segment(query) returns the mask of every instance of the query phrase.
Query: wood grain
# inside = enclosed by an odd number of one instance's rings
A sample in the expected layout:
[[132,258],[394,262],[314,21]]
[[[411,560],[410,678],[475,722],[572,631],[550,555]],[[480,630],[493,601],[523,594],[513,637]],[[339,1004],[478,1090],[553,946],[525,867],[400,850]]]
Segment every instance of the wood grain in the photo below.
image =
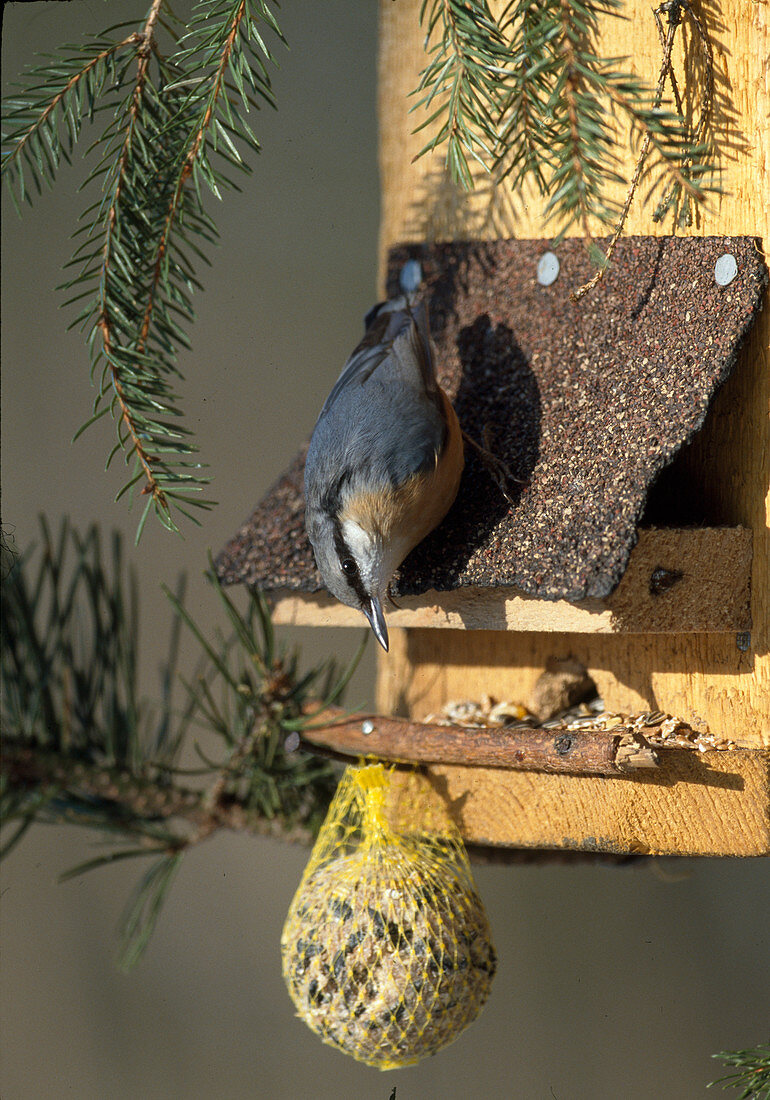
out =
[[758,856],[770,854],[769,784],[768,753],[748,751],[697,753],[660,749],[661,767],[627,778],[500,771],[496,769],[432,766],[426,780],[418,774],[395,771],[392,782],[397,818],[414,827],[415,805],[429,816],[431,801],[446,803],[463,836],[472,843],[531,848],[547,848],[659,855]]
[[[467,196],[447,183],[443,168],[444,148],[414,161],[429,134],[412,132],[425,116],[409,112],[415,101],[409,97],[425,64],[424,36],[419,26],[420,0],[381,0],[378,107],[381,129],[379,158],[382,188],[380,243],[381,275],[388,248],[400,241],[499,237],[500,219],[490,219],[490,190],[486,186]],[[770,82],[766,68],[770,47],[770,11],[766,3],[737,0],[695,0],[694,6],[708,30],[714,56],[714,100],[711,128],[717,143],[720,193],[714,196],[683,235],[756,235],[767,239],[770,180]],[[625,0],[622,19],[602,18],[599,49],[607,57],[625,57],[636,73],[654,86],[661,64],[661,49],[651,5],[644,0]],[[532,190],[514,198],[508,236],[547,238],[552,229],[542,226],[543,198]],[[674,48],[673,67],[685,98],[697,96],[701,71],[693,39],[686,22]],[[644,188],[631,206],[625,233],[663,236],[671,233],[671,224],[652,222],[653,204],[643,204]],[[620,175],[630,179],[635,161],[630,151],[621,162]],[[620,182],[610,194],[622,204],[627,185]],[[497,195],[497,212],[510,209]],[[627,141],[627,129],[622,123],[620,141]],[[493,10],[502,6],[499,0],[492,3]]]

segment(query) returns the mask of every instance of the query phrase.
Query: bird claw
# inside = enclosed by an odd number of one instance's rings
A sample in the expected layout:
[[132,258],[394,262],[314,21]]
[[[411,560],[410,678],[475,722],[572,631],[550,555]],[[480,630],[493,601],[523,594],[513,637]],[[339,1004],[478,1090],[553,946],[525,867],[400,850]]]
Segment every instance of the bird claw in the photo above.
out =
[[463,438],[475,449],[491,476],[503,496],[512,507],[516,505],[516,500],[511,496],[506,483],[514,482],[523,488],[529,487],[530,481],[519,478],[513,475],[506,463],[492,451],[489,426],[485,426],[482,433],[484,446],[479,444],[463,430]]

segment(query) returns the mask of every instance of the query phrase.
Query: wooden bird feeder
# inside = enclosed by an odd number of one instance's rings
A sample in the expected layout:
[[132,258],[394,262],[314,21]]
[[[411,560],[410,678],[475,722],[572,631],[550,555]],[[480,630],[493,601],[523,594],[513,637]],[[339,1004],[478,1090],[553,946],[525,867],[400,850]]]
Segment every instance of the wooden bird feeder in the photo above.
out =
[[[731,91],[732,111],[718,98],[714,118],[718,144],[732,150],[723,168],[722,194],[685,235],[622,237],[605,280],[577,303],[568,296],[592,274],[583,241],[566,239],[556,250],[540,237],[542,201],[533,197],[517,227],[518,239],[468,239],[478,198],[456,208],[450,242],[431,243],[415,234],[413,211],[443,185],[429,162],[411,163],[421,139],[412,137],[407,98],[424,61],[415,1],[381,6],[381,161],[383,181],[382,280],[391,295],[407,258],[421,261],[440,376],[467,434],[491,448],[510,472],[507,500],[479,455],[470,448],[458,500],[444,522],[403,564],[394,592],[401,608],[388,614],[392,651],[380,657],[376,715],[330,714],[306,737],[336,753],[366,754],[423,765],[469,843],[507,847],[652,854],[757,855],[770,853],[770,537],[766,517],[770,458],[767,277],[761,238],[767,240],[770,157],[760,67],[770,36],[760,8],[726,21],[713,44],[717,76]],[[224,581],[258,585],[271,598],[276,623],[361,627],[361,617],[325,594],[303,528],[302,453],[220,555],[216,566]],[[568,660],[584,669],[604,703],[605,715],[563,726],[442,719],[449,701],[527,701],[544,672]],[[654,62],[657,36],[636,0],[627,21],[610,21],[603,50]],[[631,210],[631,230],[650,234],[649,209]],[[410,778],[405,771],[399,783],[408,806]]]

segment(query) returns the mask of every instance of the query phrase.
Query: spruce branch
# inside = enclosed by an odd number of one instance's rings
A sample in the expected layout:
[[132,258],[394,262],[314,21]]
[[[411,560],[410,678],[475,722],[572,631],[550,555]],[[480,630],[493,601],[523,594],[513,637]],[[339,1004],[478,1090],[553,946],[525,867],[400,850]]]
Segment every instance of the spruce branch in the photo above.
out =
[[[510,0],[494,20],[485,3],[424,2],[421,10],[430,60],[420,77],[418,106],[434,109],[418,129],[432,127],[433,135],[418,156],[447,141],[447,163],[455,181],[467,189],[477,183],[468,160],[479,160],[497,183],[505,180],[516,193],[530,179],[547,199],[543,219],[554,223],[557,240],[577,226],[590,245],[595,226],[622,228],[630,198],[623,205],[607,194],[610,187],[626,182],[621,171],[620,138],[624,122],[630,129],[632,146],[641,144],[644,169],[634,175],[631,199],[641,178],[651,181],[649,197],[658,189],[664,192],[652,217],[657,220],[673,209],[677,224],[686,224],[694,204],[702,203],[713,186],[710,177],[713,151],[705,137],[713,91],[713,59],[706,29],[686,0],[670,0],[655,12],[665,57],[656,89],[624,69],[626,59],[600,57],[597,46],[601,19],[623,18],[623,0]],[[688,125],[671,64],[671,45],[682,11],[693,21],[703,58],[705,77],[697,126]],[[666,77],[672,84],[673,104],[663,103],[662,93]],[[608,259],[593,249],[597,262],[605,266]],[[669,17],[669,29],[662,28],[661,12]],[[656,155],[645,162],[649,149]]]
[[[485,0],[423,0],[420,11],[420,21],[426,32],[426,45],[431,59],[421,74],[415,94],[419,97],[412,110],[422,109],[431,113],[417,127],[418,132],[435,124],[435,132],[418,157],[446,142],[446,159],[454,178],[470,191],[474,185],[469,159],[486,168],[496,141],[496,120],[498,100],[507,52],[507,46]],[[433,45],[427,45],[434,34],[436,38]]]
[[[694,128],[686,128],[681,159],[681,171],[673,176],[653,214],[653,220],[662,222],[669,210],[673,210],[675,223],[680,226],[689,226],[692,222],[694,206],[703,201],[704,181],[708,190],[719,190],[707,180],[714,151],[707,137],[707,131],[711,116],[714,92],[714,62],[712,45],[703,23],[688,0],[666,0],[654,13],[663,52],[661,80],[669,79],[678,114],[684,127],[685,113],[671,61],[673,42],[684,12],[695,29],[703,64],[704,79],[701,87],[698,120]],[[668,26],[665,30],[660,16],[665,13],[668,19]]]
[[735,1071],[709,1083],[708,1088],[719,1086],[724,1090],[731,1088],[741,1090],[736,1100],[770,1100],[770,1043],[743,1050],[722,1052],[711,1056],[720,1060],[727,1066],[732,1067]]
[[116,56],[125,50],[135,53],[142,43],[142,36],[135,32],[116,42],[106,43],[100,35],[88,46],[63,46],[59,54],[45,64],[32,68],[27,74],[27,84],[17,85],[23,89],[22,93],[7,98],[4,105],[4,122],[11,128],[2,134],[2,170],[17,208],[19,201],[32,202],[24,176],[24,165],[39,193],[43,181],[52,186],[61,159],[68,161],[80,134],[84,118],[93,119],[96,103],[108,86],[115,82]]
[[[651,103],[645,103],[646,90],[633,75],[607,73],[607,91],[613,105],[620,108],[630,120],[634,134],[641,139],[635,167],[620,215],[599,267],[593,277],[570,295],[571,301],[577,301],[592,289],[603,277],[625,226],[630,207],[642,177],[653,178],[649,198],[659,186],[667,188],[653,214],[653,221],[660,221],[669,209],[674,208],[676,225],[691,225],[693,205],[704,201],[707,191],[716,189],[708,178],[712,151],[703,138],[710,113],[713,90],[713,56],[709,40],[702,25],[684,0],[670,0],[653,12],[661,41],[663,55],[657,83]],[[685,126],[682,102],[671,62],[672,50],[683,7],[691,13],[699,32],[707,61],[707,75],[697,127],[692,135]],[[666,79],[671,81],[676,113],[661,107]],[[664,30],[660,16],[664,9],[669,15],[668,29]],[[657,157],[651,164],[646,159],[652,147]]]
[[[244,84],[248,80],[254,93],[275,108],[269,77],[263,60],[275,61],[258,29],[260,17],[285,41],[267,5],[240,0],[235,4],[212,0],[204,0],[194,14],[190,29],[174,59],[180,72],[190,72],[195,66],[210,73],[208,80],[199,80],[169,128],[173,131],[181,128],[184,138],[182,149],[177,159],[173,191],[156,250],[152,280],[140,336],[140,350],[145,345],[159,286],[168,273],[167,255],[172,232],[181,212],[185,188],[191,176],[203,177],[217,197],[222,197],[217,184],[224,178],[212,168],[206,143],[211,130],[214,149],[219,133],[225,143],[224,157],[229,163],[247,171],[246,165],[228,133],[235,135],[259,152],[259,142],[244,120],[234,113],[229,100],[233,87],[225,80],[228,71],[236,82],[243,109],[258,105]],[[220,19],[217,33],[212,35],[210,21]],[[182,80],[179,86],[184,87],[188,81]]]
[[[268,68],[275,60],[267,43],[268,34],[284,39],[266,0],[198,0],[187,28],[177,21],[166,0],[153,0],[142,28],[111,43],[112,27],[87,48],[64,47],[62,56],[28,74],[20,95],[9,103],[10,132],[4,144],[3,169],[15,199],[30,198],[23,171],[31,166],[33,182],[52,181],[60,159],[69,157],[86,118],[102,113],[108,120],[89,150],[97,159],[84,186],[99,187],[99,196],[84,212],[66,288],[81,310],[73,323],[86,331],[97,394],[92,415],[77,435],[106,414],[115,420],[117,441],[107,460],[108,467],[120,453],[131,469],[116,498],[136,488],[146,500],[136,531],[139,539],[151,509],[168,529],[176,530],[180,514],[197,523],[196,511],[213,506],[201,494],[209,482],[183,418],[176,386],[182,377],[177,361],[179,350],[189,347],[188,330],[194,319],[193,295],[200,287],[195,268],[218,238],[215,225],[204,206],[204,186],[220,199],[225,188],[236,186],[232,173],[250,171],[244,151],[259,152],[259,143],[245,116],[263,102],[275,107]],[[161,49],[158,34],[168,37],[170,49]]]
[[[19,843],[32,823],[76,824],[97,832],[105,841],[99,854],[68,872],[66,877],[119,861],[131,861],[147,855],[152,862],[126,915],[123,961],[130,965],[142,951],[184,852],[219,830],[229,829],[308,842],[319,826],[335,787],[335,773],[329,761],[285,750],[286,735],[312,723],[314,715],[341,697],[364,647],[342,673],[332,662],[301,673],[298,653],[283,651],[275,637],[267,605],[259,592],[250,593],[246,612],[240,610],[210,574],[227,627],[207,639],[182,604],[182,592],[168,593],[177,625],[189,628],[201,654],[193,675],[182,682],[184,702],[177,706],[172,687],[178,678],[178,629],[173,632],[160,702],[152,706],[139,697],[136,676],[138,649],[138,602],[132,577],[124,567],[119,537],[112,537],[108,563],[98,531],[92,527],[82,537],[65,522],[56,537],[43,520],[38,550],[15,560],[4,551],[1,630],[3,751],[0,772],[0,819],[4,832],[3,854]],[[196,751],[203,766],[191,771],[179,765],[184,749]]]
[[544,211],[545,221],[554,220],[560,228],[556,238],[560,240],[569,226],[578,223],[587,242],[591,243],[593,218],[603,225],[612,223],[619,213],[616,204],[605,197],[606,184],[622,182],[614,142],[601,101],[602,78],[593,47],[598,31],[598,14],[612,14],[617,8],[616,0],[602,0],[598,3],[586,3],[582,0],[550,0],[546,6],[553,26],[547,32],[555,55],[560,60],[560,69],[549,102],[554,167],[549,180],[549,198]]
[[[124,359],[116,348],[118,322],[110,293],[113,268],[119,265],[122,242],[119,238],[118,216],[122,205],[127,205],[125,225],[130,223],[131,216],[141,215],[142,211],[132,208],[130,196],[127,204],[123,203],[124,193],[131,194],[133,182],[129,177],[142,118],[145,106],[149,106],[148,70],[152,53],[155,49],[154,30],[159,14],[162,0],[154,0],[141,36],[141,43],[137,53],[137,69],[133,88],[126,107],[122,127],[123,137],[114,171],[107,176],[112,192],[105,216],[104,241],[100,264],[99,292],[96,305],[96,326],[101,334],[102,348],[96,359],[102,354],[110,372],[114,396],[112,404],[113,412],[117,406],[126,434],[120,436],[124,451],[129,444],[128,454],[134,454],[145,480],[142,492],[148,495],[161,519],[171,527],[169,501],[163,486],[163,478],[155,474],[156,460],[145,445],[147,435],[146,426],[134,411],[122,370]],[[146,334],[143,324],[137,349],[138,355],[142,355]],[[153,169],[149,163],[143,166],[148,175]],[[126,275],[136,265],[126,264]],[[170,412],[170,407],[166,406],[163,412]]]
[[541,195],[548,194],[547,173],[552,162],[551,149],[552,140],[550,107],[551,83],[549,75],[553,67],[553,56],[550,44],[553,23],[545,18],[541,0],[519,0],[504,9],[501,19],[501,33],[510,43],[510,73],[502,99],[497,137],[495,144],[495,174],[499,180],[507,179],[512,190],[518,190],[529,177],[533,179]]

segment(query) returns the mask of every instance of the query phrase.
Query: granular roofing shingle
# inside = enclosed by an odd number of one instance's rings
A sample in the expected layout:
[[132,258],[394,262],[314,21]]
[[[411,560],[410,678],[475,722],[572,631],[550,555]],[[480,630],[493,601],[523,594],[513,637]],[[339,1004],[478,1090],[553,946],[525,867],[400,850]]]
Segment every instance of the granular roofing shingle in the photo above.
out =
[[[545,242],[520,240],[403,246],[390,253],[388,291],[396,295],[399,269],[408,257],[422,262],[440,382],[453,400],[464,431],[480,443],[486,431],[490,446],[521,482],[511,485],[515,506],[509,506],[472,448],[466,448],[466,467],[458,497],[446,519],[403,563],[394,593],[409,594],[467,586],[513,586],[539,598],[576,600],[609,595],[624,572],[651,482],[703,423],[710,400],[735,363],[737,352],[760,306],[768,274],[754,238],[633,238],[621,239],[606,278],[577,304],[568,294],[593,274],[581,241],[565,240],[558,249],[560,274],[547,288],[537,281],[537,262],[549,246]],[[225,581],[311,592],[322,587],[304,529],[302,486],[304,449],[217,558],[217,571]],[[716,285],[714,263],[725,252],[736,257],[738,274],[728,286]]]

